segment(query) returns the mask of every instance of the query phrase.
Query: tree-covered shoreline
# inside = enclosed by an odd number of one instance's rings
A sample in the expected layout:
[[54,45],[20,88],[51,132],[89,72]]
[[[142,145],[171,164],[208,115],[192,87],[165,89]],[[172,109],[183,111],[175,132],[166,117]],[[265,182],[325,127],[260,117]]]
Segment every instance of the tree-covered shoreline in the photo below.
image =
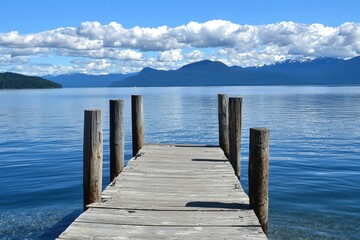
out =
[[61,88],[63,87],[59,84],[39,77],[22,75],[22,74],[13,73],[9,72],[4,72],[6,73],[0,73],[0,89],[34,89],[55,88]]

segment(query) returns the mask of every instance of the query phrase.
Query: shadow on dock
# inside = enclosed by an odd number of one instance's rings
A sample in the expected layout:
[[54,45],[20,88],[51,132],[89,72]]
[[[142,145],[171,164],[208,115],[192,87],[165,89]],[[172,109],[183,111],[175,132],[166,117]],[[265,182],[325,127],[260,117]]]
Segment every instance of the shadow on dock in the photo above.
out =
[[214,159],[191,159],[191,161],[200,162],[228,162],[227,158],[226,160]]
[[191,202],[186,203],[186,207],[203,208],[229,209],[250,209],[249,205],[248,204],[234,203],[213,202],[201,201],[195,201]]

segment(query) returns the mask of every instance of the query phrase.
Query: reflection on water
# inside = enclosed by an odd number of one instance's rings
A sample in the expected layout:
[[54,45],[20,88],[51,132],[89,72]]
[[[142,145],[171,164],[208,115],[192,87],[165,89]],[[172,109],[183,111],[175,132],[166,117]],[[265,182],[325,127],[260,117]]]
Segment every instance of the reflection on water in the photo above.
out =
[[270,200],[269,233],[271,239],[359,239],[358,223],[360,222],[360,158],[360,87],[293,87],[276,86],[272,87],[205,87],[183,88],[107,88],[0,91],[0,239],[52,239],[82,210],[82,149],[83,109],[103,109],[104,147],[104,184],[108,183],[109,175],[109,159],[108,141],[109,137],[108,100],[120,98],[125,99],[125,158],[129,159],[131,155],[130,94],[140,94],[144,96],[145,142],[217,144],[217,93],[243,97],[242,168],[241,182],[247,190],[247,165],[249,128],[263,126],[271,129],[270,162]]

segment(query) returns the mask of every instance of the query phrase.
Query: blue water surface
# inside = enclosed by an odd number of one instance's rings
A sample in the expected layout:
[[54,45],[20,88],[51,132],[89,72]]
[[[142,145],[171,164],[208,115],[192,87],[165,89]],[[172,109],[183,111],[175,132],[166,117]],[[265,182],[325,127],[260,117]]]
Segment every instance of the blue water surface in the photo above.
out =
[[143,94],[145,126],[145,141],[149,143],[195,143],[218,144],[217,107],[217,93],[226,93],[231,96],[243,96],[243,114],[241,182],[247,191],[248,138],[250,127],[269,127],[271,132],[270,154],[269,211],[269,239],[360,239],[359,227],[360,221],[360,86],[342,87],[282,86],[258,87],[205,87],[171,88],[105,88],[38,90],[0,90],[0,239],[55,239],[82,211],[82,167],[83,111],[87,109],[102,109],[104,136],[104,186],[109,182],[109,140],[108,99],[124,98],[125,102],[125,158],[130,159],[131,153],[130,94]]

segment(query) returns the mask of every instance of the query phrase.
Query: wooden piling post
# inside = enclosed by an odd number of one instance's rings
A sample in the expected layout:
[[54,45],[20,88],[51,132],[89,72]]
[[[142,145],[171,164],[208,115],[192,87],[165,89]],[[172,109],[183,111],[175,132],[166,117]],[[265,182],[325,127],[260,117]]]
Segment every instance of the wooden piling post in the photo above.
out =
[[103,151],[103,138],[102,127],[101,110],[85,110],[84,115],[84,134],[83,157],[83,176],[84,210],[87,210],[87,205],[92,203],[101,201],[102,183],[102,173]]
[[227,158],[229,158],[229,125],[228,127],[229,121],[228,113],[229,109],[228,104],[229,99],[227,95],[225,94],[218,94],[218,114],[219,134],[219,144],[224,153]]
[[240,160],[241,142],[241,138],[242,116],[242,98],[229,98],[229,160],[233,167],[236,175],[240,178]]
[[132,113],[132,142],[133,155],[134,157],[143,146],[144,142],[144,135],[143,114],[143,109],[142,96],[140,95],[132,95],[131,97]]
[[109,104],[110,108],[110,183],[120,174],[124,167],[124,127],[123,108],[124,104],[123,100],[120,99],[116,100],[110,100]]
[[268,224],[268,186],[269,164],[269,129],[265,128],[251,128],[250,131],[249,156],[248,178],[249,188],[249,195],[250,205],[253,209],[259,220],[264,232],[267,234]]

